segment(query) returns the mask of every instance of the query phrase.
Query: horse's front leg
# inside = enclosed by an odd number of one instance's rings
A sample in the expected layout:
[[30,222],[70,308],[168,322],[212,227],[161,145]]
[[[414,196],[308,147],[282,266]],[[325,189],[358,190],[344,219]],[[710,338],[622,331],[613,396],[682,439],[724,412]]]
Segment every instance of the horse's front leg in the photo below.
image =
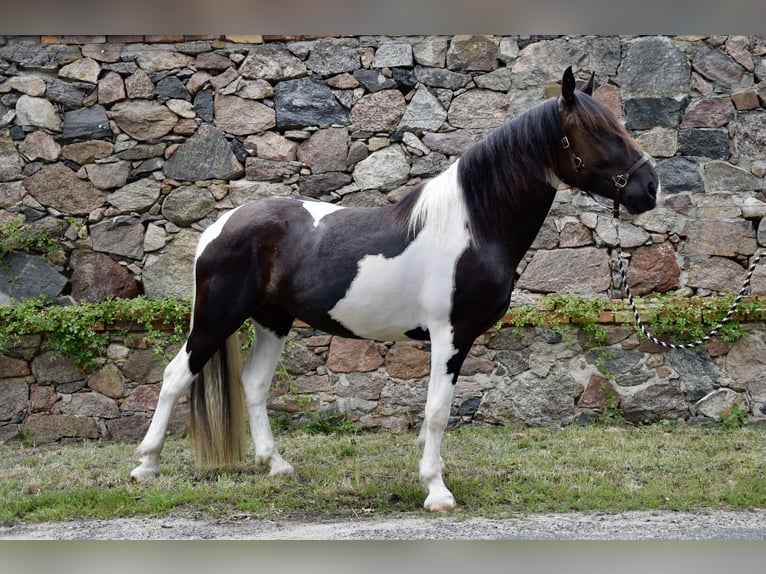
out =
[[418,441],[423,448],[419,471],[419,477],[427,492],[424,508],[431,511],[445,511],[455,507],[455,498],[443,482],[442,473],[441,445],[443,434],[448,424],[454,385],[454,376],[447,371],[456,366],[454,357],[463,355],[453,348],[451,329],[439,334],[432,333],[431,370],[425,412],[425,417]]

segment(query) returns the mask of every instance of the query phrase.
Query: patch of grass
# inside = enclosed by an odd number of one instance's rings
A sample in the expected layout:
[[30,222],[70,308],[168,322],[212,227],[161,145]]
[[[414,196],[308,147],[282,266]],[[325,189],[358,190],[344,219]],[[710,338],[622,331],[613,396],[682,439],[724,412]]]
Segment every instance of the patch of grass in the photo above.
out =
[[[297,470],[293,477],[269,477],[267,471],[248,462],[225,472],[196,470],[187,440],[170,437],[163,452],[162,473],[151,485],[132,484],[127,477],[137,462],[133,444],[80,442],[35,446],[15,441],[0,446],[0,522],[56,520],[90,517],[106,518],[133,515],[158,516],[182,509],[218,517],[244,514],[263,519],[351,517],[421,512],[424,494],[417,475],[419,455],[414,431],[398,434],[361,432],[324,434],[291,429],[276,436],[283,455]],[[753,425],[741,428],[673,426],[572,426],[563,429],[465,426],[447,432],[444,441],[445,482],[456,496],[459,516],[506,516],[529,512],[582,510],[612,512],[642,509],[750,508],[766,506],[766,429]]]

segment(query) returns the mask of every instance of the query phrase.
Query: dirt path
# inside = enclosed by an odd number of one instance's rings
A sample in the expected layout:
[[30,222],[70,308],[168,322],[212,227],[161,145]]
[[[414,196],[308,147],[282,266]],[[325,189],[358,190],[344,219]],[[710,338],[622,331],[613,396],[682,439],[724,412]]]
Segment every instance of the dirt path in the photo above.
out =
[[125,518],[106,520],[83,520],[0,526],[0,539],[7,540],[348,540],[672,540],[766,540],[766,509],[747,511],[718,511],[678,512],[642,511],[611,514],[599,513],[537,514],[507,519],[470,518],[466,519],[415,514],[402,517],[382,519],[364,517],[358,520],[309,522],[288,520],[283,522],[256,520],[245,516],[224,520],[215,520],[199,516],[173,515],[161,518]]

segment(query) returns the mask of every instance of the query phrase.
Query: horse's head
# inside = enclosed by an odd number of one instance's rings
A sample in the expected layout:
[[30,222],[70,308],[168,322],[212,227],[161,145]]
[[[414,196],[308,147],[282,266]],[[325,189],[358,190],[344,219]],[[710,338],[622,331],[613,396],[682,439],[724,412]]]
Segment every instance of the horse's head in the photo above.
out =
[[639,213],[654,208],[660,191],[659,179],[647,156],[642,152],[624,127],[607,108],[591,97],[593,89],[593,75],[582,90],[575,90],[575,79],[570,66],[563,74],[561,96],[558,100],[559,114],[564,133],[559,154],[559,177],[568,184],[587,192],[614,200],[614,213],[618,214],[618,204],[624,205],[630,213]]

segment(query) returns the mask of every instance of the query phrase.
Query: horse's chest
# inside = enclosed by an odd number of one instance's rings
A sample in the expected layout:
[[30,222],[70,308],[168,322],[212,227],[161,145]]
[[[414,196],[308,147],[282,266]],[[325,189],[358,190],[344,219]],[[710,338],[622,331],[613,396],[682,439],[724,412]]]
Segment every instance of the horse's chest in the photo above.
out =
[[447,321],[451,312],[457,262],[465,247],[461,242],[450,242],[437,246],[420,236],[398,255],[393,257],[386,257],[380,254],[366,255],[358,261],[356,273],[347,290],[329,312],[329,316],[359,337],[383,340],[394,340],[407,338],[406,333],[419,328],[427,329],[435,323]]

